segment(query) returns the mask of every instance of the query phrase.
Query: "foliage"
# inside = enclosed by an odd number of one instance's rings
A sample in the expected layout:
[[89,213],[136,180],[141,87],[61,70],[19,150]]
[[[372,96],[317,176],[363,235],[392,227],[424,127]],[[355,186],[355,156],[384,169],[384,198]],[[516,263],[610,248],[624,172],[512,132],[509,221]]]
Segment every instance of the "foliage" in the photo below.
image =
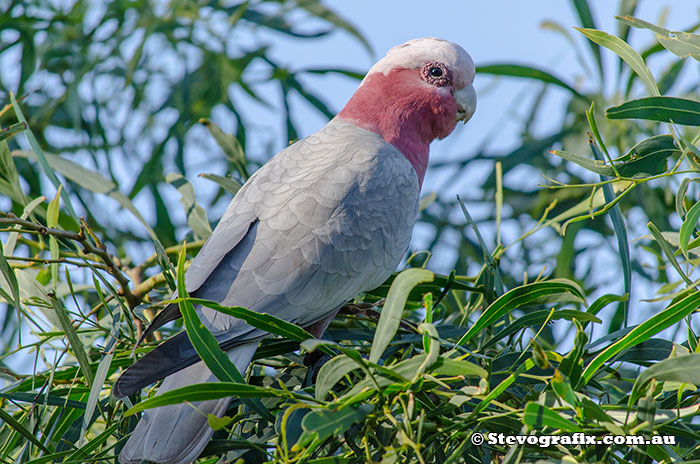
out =
[[[4,462],[112,462],[134,426],[137,412],[162,404],[235,395],[225,418],[209,418],[217,432],[200,461],[301,463],[406,462],[529,462],[539,459],[596,462],[690,461],[698,459],[698,342],[691,318],[700,305],[697,271],[700,255],[698,186],[700,123],[695,87],[682,88],[681,69],[697,59],[698,34],[671,31],[633,17],[635,2],[623,1],[617,37],[596,29],[586,1],[574,0],[599,80],[598,91],[586,94],[545,69],[502,63],[481,66],[480,73],[541,81],[543,94],[553,86],[570,93],[564,125],[547,136],[535,137],[526,122],[520,147],[505,156],[481,152],[437,169],[453,169],[452,182],[475,162],[492,161],[494,174],[483,181],[481,198],[425,201],[421,220],[436,227],[430,250],[409,256],[406,269],[348,304],[328,332],[329,340],[315,340],[300,327],[241,308],[226,308],[178,293],[186,329],[199,354],[223,382],[186,387],[155,398],[151,388],[125,402],[114,400],[109,391],[120,370],[132,364],[131,351],[143,327],[182,281],[188,255],[193,257],[212,228],[206,212],[212,204],[229,198],[256,167],[245,158],[245,118],[229,92],[232,86],[257,96],[242,74],[255,62],[265,62],[286,99],[293,90],[325,114],[328,108],[291,73],[270,59],[265,48],[232,51],[226,37],[244,27],[265,28],[310,39],[329,32],[301,33],[290,20],[300,11],[361,39],[353,27],[316,1],[293,2],[268,1],[235,5],[176,3],[166,12],[158,4],[114,2],[97,11],[81,1],[64,11],[42,1],[30,7],[12,3],[3,16],[15,34],[3,34],[0,54],[22,49],[17,96],[43,81],[56,83],[17,100],[7,87],[0,89],[8,104],[0,113],[0,192],[10,209],[0,215],[0,297],[5,301],[0,358],[5,385],[0,391],[0,459]],[[222,105],[237,119],[236,135],[227,134],[210,121],[203,121],[224,154],[235,177],[209,176],[221,189],[205,207],[187,179],[186,147],[197,122]],[[244,380],[197,320],[192,304],[204,304],[277,335],[263,341]],[[675,444],[576,446],[478,443],[483,434],[567,436],[579,432],[595,435],[673,436]],[[459,237],[453,272],[443,276],[426,269],[427,256],[453,232]],[[178,190],[194,240],[178,244],[175,224],[161,197],[167,184]],[[611,294],[593,259],[603,249],[616,249],[622,293]],[[534,191],[506,182],[505,175],[527,165],[552,181]],[[657,42],[640,54],[627,43],[630,27],[652,31]],[[644,62],[650,55],[664,53],[674,57],[666,72],[656,80]],[[466,205],[493,199],[495,215],[474,221]],[[119,182],[119,162],[142,173],[130,188]],[[154,206],[153,222],[132,202],[139,193]],[[646,305],[632,292],[649,284],[659,291]],[[621,57],[612,77],[602,63],[607,50]],[[481,232],[496,223],[496,247],[489,247]],[[114,217],[103,205],[105,195],[126,211]],[[162,337],[159,332],[135,351],[136,357],[151,349]],[[320,368],[305,366],[304,355],[328,358]],[[70,134],[71,146],[59,145],[56,133]],[[184,71],[163,68],[165,54]],[[33,376],[15,372],[21,364],[33,366]],[[162,331],[166,336],[184,328],[179,322]],[[164,176],[164,166],[173,164],[180,173]],[[290,139],[297,137],[290,117],[286,116]],[[597,238],[582,246],[577,235]],[[99,95],[94,88],[109,88],[113,95]],[[554,320],[565,332],[551,330]],[[619,83],[611,96],[609,82]]]

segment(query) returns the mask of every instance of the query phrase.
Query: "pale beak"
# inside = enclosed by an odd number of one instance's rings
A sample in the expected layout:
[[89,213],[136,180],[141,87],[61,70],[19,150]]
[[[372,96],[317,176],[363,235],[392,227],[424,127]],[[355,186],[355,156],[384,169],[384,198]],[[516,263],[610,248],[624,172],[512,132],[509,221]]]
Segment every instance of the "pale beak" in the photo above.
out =
[[477,97],[473,85],[470,84],[454,92],[453,95],[458,105],[457,121],[462,121],[466,123],[473,115],[476,109]]

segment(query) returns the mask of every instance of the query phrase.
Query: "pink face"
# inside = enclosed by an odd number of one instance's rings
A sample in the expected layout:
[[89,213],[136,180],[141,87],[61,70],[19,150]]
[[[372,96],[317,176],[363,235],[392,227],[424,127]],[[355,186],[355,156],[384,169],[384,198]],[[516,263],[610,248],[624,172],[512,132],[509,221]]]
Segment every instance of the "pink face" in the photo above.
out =
[[393,49],[372,68],[358,89],[338,117],[349,120],[363,128],[377,133],[403,153],[415,169],[421,184],[428,164],[429,144],[435,139],[442,139],[451,133],[458,120],[467,120],[473,113],[476,102],[472,84],[474,76],[474,66],[468,54],[458,45],[437,39],[418,39]]

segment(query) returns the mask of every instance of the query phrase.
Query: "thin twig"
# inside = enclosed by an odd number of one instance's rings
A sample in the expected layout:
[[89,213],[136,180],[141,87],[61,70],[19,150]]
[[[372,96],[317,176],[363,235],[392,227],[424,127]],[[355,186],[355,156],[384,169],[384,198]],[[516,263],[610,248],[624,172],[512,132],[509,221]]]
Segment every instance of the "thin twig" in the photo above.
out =
[[[43,235],[49,235],[66,239],[80,243],[85,254],[95,254],[106,266],[105,270],[115,278],[121,287],[121,293],[125,298],[130,308],[134,308],[140,303],[141,299],[132,293],[129,287],[129,281],[119,269],[114,260],[111,254],[106,251],[106,247],[100,243],[85,221],[81,217],[81,229],[79,233],[52,228],[23,219],[16,217],[14,214],[10,213],[0,218],[0,224],[13,224],[18,225],[26,229],[36,231]],[[85,231],[96,240],[97,246],[94,246],[87,238]]]

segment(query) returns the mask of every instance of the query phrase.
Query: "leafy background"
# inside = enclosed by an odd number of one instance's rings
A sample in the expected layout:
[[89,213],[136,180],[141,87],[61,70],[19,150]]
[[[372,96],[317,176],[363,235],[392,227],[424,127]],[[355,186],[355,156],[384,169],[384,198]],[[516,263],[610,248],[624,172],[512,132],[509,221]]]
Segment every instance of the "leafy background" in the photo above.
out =
[[[293,115],[303,107],[329,119],[334,112],[307,78],[334,74],[356,82],[363,74],[349,68],[289,68],[260,37],[261,31],[312,44],[336,30],[365,49],[369,44],[356,27],[319,1],[267,1],[245,3],[35,2],[1,4],[0,60],[14,64],[0,81],[0,231],[1,363],[0,458],[4,462],[112,462],[135,424],[135,413],[164,401],[190,401],[218,394],[237,396],[224,419],[209,419],[217,432],[201,462],[528,462],[539,458],[585,462],[693,462],[698,456],[698,327],[692,316],[700,305],[698,286],[698,190],[700,106],[696,76],[700,54],[699,23],[656,25],[635,18],[637,1],[621,1],[616,30],[596,31],[595,13],[585,0],[571,1],[580,30],[553,21],[546,26],[571,40],[571,51],[590,80],[584,86],[539,63],[479,63],[479,80],[520,79],[531,82],[536,96],[520,126],[518,146],[508,154],[474,146],[465,157],[441,159],[431,167],[449,173],[432,183],[422,203],[420,239],[401,272],[380,288],[357,296],[328,331],[329,342],[313,341],[302,329],[238,308],[224,309],[276,335],[263,343],[243,384],[224,363],[208,333],[199,330],[185,294],[180,300],[188,332],[223,383],[196,387],[152,400],[153,388],[123,403],[110,396],[111,383],[132,360],[130,354],[138,334],[171,294],[186,265],[216,223],[216,214],[265,158],[245,154],[275,147],[271,140],[250,138],[257,121],[244,102],[278,100],[285,141],[303,136]],[[474,434],[567,434],[577,433],[676,437],[676,444],[536,447],[473,444]],[[544,134],[533,124],[553,87],[566,94],[560,126]],[[483,165],[489,168],[465,202],[441,193]],[[135,351],[138,356],[184,325],[180,321]],[[503,181],[511,173],[543,179],[539,187]],[[319,369],[305,365],[305,352],[324,353],[328,361]],[[644,47],[626,45],[632,37],[643,37]],[[617,64],[605,68],[603,56]]]

